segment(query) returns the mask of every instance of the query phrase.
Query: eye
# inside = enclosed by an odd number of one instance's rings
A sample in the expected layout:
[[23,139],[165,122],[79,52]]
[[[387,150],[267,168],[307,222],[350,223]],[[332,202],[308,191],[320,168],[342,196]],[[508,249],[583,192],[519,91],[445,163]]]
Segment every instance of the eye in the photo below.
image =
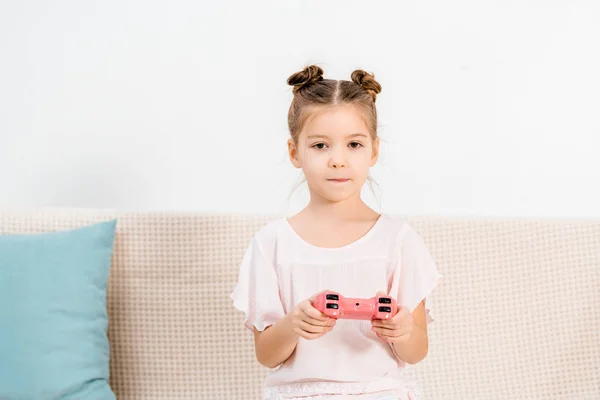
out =
[[[311,146],[312,148],[323,149],[322,145],[323,146],[325,146],[325,143],[316,143],[318,144],[313,144],[315,145]],[[319,147],[320,146],[322,147]]]
[[[352,148],[358,148],[364,146],[361,143],[357,142],[351,142],[350,145]],[[355,145],[357,146],[354,146]]]

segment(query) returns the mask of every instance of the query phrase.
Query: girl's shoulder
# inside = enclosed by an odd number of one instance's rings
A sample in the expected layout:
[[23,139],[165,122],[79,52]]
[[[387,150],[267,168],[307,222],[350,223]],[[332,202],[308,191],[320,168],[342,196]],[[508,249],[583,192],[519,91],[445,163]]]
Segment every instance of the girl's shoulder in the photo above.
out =
[[257,241],[261,243],[266,243],[276,241],[278,236],[281,231],[281,225],[287,221],[283,216],[278,218],[274,219],[267,222],[254,232],[253,236],[253,240]]
[[281,225],[287,221],[281,217],[269,221],[264,224],[254,232],[250,240],[249,246],[252,248],[257,248],[266,256],[270,257],[274,256],[275,250],[277,246],[277,243],[281,241]]
[[382,213],[381,216],[382,223],[384,234],[394,236],[398,236],[402,234],[407,230],[412,228],[406,218],[390,214]]
[[414,227],[408,220],[406,217],[394,216],[386,215],[387,225],[387,231],[384,233],[389,237],[394,239],[394,244],[396,248],[408,247],[418,245],[424,242],[424,238]]

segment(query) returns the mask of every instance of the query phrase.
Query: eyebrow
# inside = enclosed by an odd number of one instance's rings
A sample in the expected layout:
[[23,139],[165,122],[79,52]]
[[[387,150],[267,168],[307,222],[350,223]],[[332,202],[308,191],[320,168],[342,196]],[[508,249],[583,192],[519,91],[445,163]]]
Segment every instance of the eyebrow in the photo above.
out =
[[[330,138],[326,135],[318,134],[312,134],[314,135],[309,135],[308,134],[307,139],[318,138],[323,138],[327,139]],[[366,134],[362,133],[355,133],[353,134],[347,135],[346,138],[359,137],[368,137]]]

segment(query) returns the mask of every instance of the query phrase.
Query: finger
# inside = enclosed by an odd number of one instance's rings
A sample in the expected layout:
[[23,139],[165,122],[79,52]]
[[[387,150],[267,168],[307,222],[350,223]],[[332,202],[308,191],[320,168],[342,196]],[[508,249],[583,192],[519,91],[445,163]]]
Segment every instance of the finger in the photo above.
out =
[[312,304],[307,302],[303,304],[301,308],[304,313],[310,317],[311,317],[318,320],[326,321],[330,318],[324,314],[320,311],[313,307]]
[[324,289],[326,290],[323,290],[314,294],[307,299],[311,302],[311,303],[315,301],[318,296],[322,294],[327,292],[331,292],[332,291],[328,289]]
[[308,340],[313,340],[323,336],[323,333],[316,333],[318,334],[306,332],[299,328],[295,328],[296,333],[301,337]]
[[373,328],[378,332],[379,332],[385,335],[394,335],[394,332],[396,332],[403,328],[399,328],[392,327],[378,326],[374,326]]
[[331,326],[335,325],[336,320],[332,318],[326,317],[326,319],[320,319],[314,318],[306,314],[305,314],[301,316],[301,320],[312,325],[321,326]]
[[389,337],[381,336],[377,335],[381,340],[387,343],[393,344],[398,343],[405,343],[409,340],[409,336],[407,335],[402,336],[398,337]]
[[310,324],[303,321],[300,321],[297,326],[304,331],[310,333],[323,333],[331,331],[334,328],[331,326],[319,326]]
[[325,320],[329,318],[329,317],[324,314],[313,306],[313,304],[310,299],[307,299],[299,304],[299,310],[304,314],[316,319]]
[[401,328],[397,329],[393,329],[377,327],[373,327],[372,329],[377,333],[381,335],[382,336],[389,338],[395,338],[400,337],[406,335],[411,331],[410,327]]
[[379,325],[373,325],[374,328],[377,328],[387,332],[391,331],[408,330],[410,331],[412,328],[412,324],[383,324]]
[[409,318],[404,318],[393,320],[394,319],[386,320],[382,320],[377,326],[388,329],[400,329],[413,326],[412,325],[412,318],[408,317]]
[[334,325],[314,325],[310,323],[304,321],[300,321],[298,324],[301,328],[307,331],[315,333],[324,332],[329,331],[333,329]]
[[309,297],[307,300],[312,304],[321,293],[321,292],[317,293],[316,293]]
[[410,319],[410,323],[412,323],[412,315],[409,313],[407,308],[403,307],[399,307],[396,313],[388,319],[383,321],[389,324],[395,324],[400,322],[404,320],[408,321],[404,323],[406,324]]
[[387,341],[387,340],[395,338],[396,336],[391,333],[393,331],[389,330],[386,330],[382,328],[380,328],[374,327],[373,330],[380,338]]
[[391,325],[383,320],[373,320],[372,322],[372,326],[377,327],[381,327],[381,328],[385,327],[388,328],[393,325]]
[[396,318],[397,313],[396,315],[386,319],[379,319],[375,321],[378,321],[378,325],[383,326],[393,326],[398,324],[401,323],[402,319],[400,318]]

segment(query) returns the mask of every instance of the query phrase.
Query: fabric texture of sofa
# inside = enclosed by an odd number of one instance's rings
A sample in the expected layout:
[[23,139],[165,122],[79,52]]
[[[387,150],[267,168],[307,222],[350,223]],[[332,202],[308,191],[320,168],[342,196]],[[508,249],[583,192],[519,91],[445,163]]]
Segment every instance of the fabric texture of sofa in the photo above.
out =
[[[430,326],[429,353],[425,360],[406,369],[407,376],[418,381],[425,399],[600,399],[600,220],[405,216],[411,225],[423,236],[444,279],[429,299],[435,320]],[[51,232],[118,218],[108,289],[110,360],[110,384],[119,400],[260,399],[266,370],[255,361],[252,334],[242,326],[242,316],[235,311],[228,296],[235,284],[242,255],[253,233],[267,222],[282,215],[209,214],[185,212],[121,212],[109,210],[50,208],[29,209],[0,207],[0,234]]]

